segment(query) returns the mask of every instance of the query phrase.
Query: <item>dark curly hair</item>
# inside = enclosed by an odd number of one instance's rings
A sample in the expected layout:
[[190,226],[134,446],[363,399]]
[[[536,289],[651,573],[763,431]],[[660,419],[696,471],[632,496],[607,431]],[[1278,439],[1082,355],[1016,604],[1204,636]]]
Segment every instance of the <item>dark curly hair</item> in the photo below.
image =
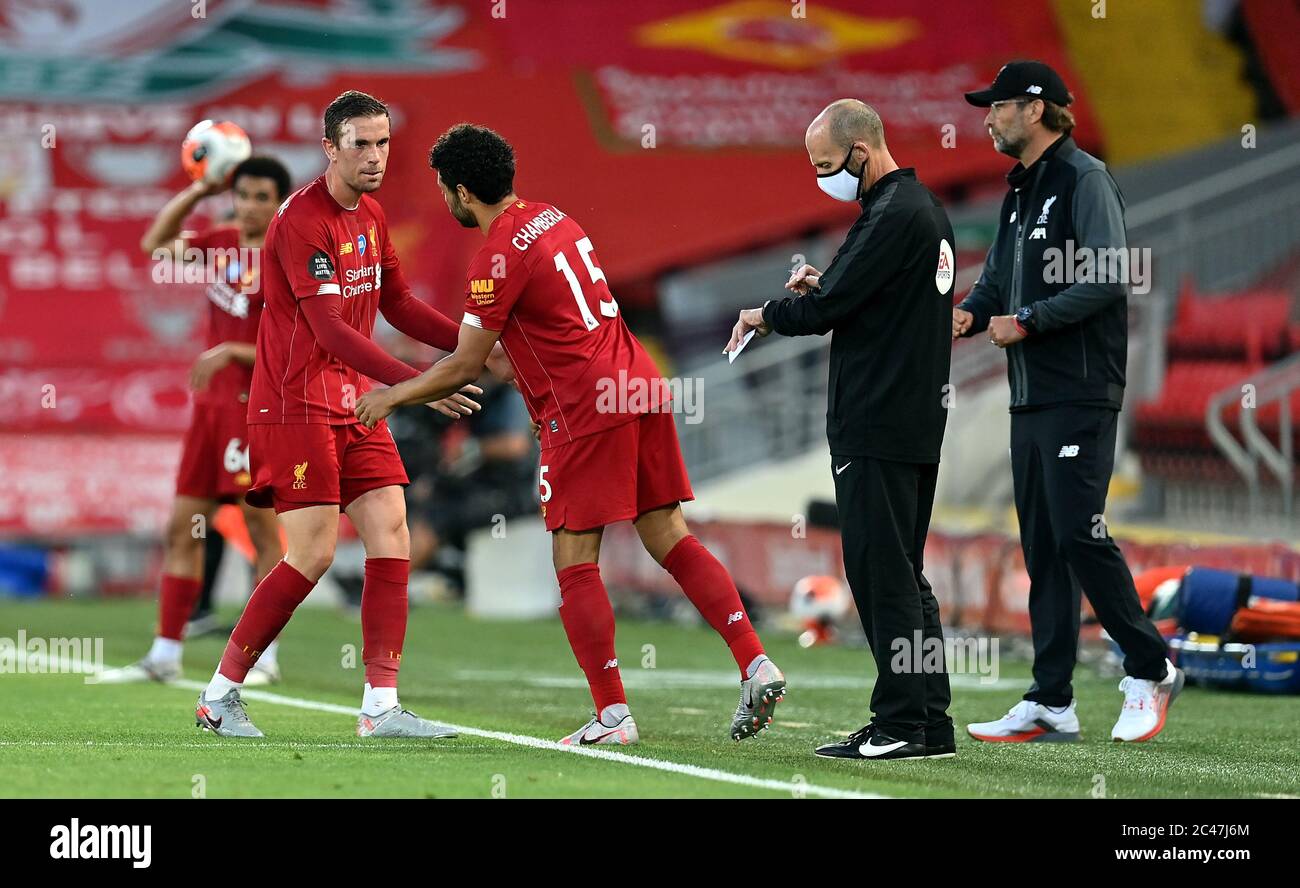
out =
[[502,136],[489,128],[461,122],[441,135],[429,151],[429,167],[437,170],[443,182],[452,190],[461,184],[479,200],[489,205],[498,203],[512,192],[515,169],[515,156],[512,147]]

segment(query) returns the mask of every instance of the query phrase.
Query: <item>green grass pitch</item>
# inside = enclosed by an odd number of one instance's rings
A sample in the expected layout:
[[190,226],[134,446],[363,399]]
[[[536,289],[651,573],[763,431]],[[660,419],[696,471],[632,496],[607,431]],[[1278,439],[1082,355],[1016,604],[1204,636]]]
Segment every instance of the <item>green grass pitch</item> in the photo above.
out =
[[[402,703],[422,715],[477,730],[450,741],[362,741],[355,736],[355,717],[342,710],[359,706],[362,670],[344,667],[344,645],[361,645],[358,621],[334,610],[301,609],[283,635],[281,661],[286,681],[270,690],[278,700],[249,699],[250,717],[268,736],[259,742],[222,739],[196,729],[192,715],[197,686],[94,686],[75,674],[0,674],[0,797],[192,797],[200,788],[207,797],[837,797],[1091,797],[1192,797],[1300,795],[1300,750],[1295,742],[1300,700],[1188,688],[1172,709],[1164,734],[1146,744],[1118,745],[1107,738],[1122,699],[1114,681],[1081,669],[1075,682],[1085,742],[1073,745],[979,744],[964,736],[961,725],[1002,715],[1027,683],[1028,665],[1003,659],[998,686],[980,686],[972,676],[955,686],[952,713],[960,729],[955,760],[869,763],[817,759],[812,747],[862,725],[871,676],[865,651],[838,648],[801,649],[788,637],[766,633],[769,652],[788,675],[789,693],[772,730],[737,745],[726,734],[738,693],[733,663],[711,630],[662,622],[621,621],[617,638],[630,701],[643,737],[639,747],[582,755],[544,745],[577,728],[588,716],[590,701],[558,620],[524,623],[478,622],[454,608],[426,607],[412,611],[401,678]],[[121,665],[141,656],[150,642],[155,609],[151,602],[25,602],[0,601],[0,638],[103,637],[106,665]],[[226,639],[209,637],[186,645],[186,680],[207,681]]]

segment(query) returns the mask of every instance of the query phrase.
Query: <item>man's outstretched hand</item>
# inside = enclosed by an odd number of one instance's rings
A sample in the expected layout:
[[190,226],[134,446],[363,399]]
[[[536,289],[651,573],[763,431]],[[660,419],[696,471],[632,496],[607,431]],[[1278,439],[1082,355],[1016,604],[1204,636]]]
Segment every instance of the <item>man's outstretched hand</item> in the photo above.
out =
[[[362,423],[369,428],[373,428],[390,414],[400,402],[400,397],[394,394],[397,387],[391,388],[373,389],[362,395],[355,408],[355,413]],[[427,405],[448,417],[455,419],[470,415],[481,410],[481,405],[469,396],[482,395],[482,389],[472,384],[465,386],[457,393],[447,398],[431,402]]]

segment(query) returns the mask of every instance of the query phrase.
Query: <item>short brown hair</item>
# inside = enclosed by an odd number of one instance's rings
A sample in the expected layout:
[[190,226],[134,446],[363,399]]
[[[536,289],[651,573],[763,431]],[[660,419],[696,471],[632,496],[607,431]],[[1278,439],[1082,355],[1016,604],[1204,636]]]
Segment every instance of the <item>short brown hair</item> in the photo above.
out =
[[336,97],[324,111],[324,136],[336,146],[340,145],[343,124],[349,119],[356,117],[372,117],[382,115],[391,118],[388,106],[377,98],[358,90],[349,90]]
[[[1068,108],[1043,99],[1044,109],[1042,114],[1041,121],[1045,128],[1056,133],[1070,134],[1076,124],[1073,114]],[[1067,93],[1068,97],[1072,103],[1074,97]]]

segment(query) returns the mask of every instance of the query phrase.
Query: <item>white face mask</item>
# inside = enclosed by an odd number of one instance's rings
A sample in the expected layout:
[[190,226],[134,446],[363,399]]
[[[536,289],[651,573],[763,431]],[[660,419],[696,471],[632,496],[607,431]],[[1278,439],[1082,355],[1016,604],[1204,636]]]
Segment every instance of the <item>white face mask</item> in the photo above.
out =
[[847,165],[852,153],[852,147],[838,171],[830,173],[817,174],[817,183],[821,190],[833,198],[845,202],[852,202],[857,200],[861,181],[861,173],[855,175],[849,171]]

